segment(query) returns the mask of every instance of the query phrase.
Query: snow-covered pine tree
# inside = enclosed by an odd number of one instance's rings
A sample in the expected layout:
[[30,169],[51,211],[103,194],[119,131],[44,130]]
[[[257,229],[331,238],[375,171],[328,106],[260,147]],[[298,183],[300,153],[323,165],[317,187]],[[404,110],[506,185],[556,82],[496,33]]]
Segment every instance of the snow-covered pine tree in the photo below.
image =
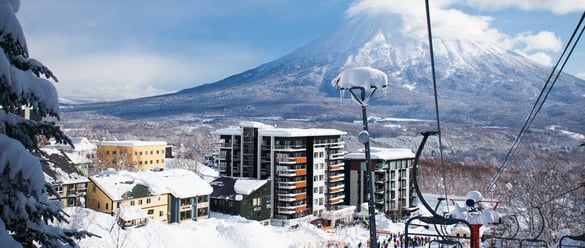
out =
[[42,171],[40,158],[33,156],[32,151],[39,152],[37,137],[55,138],[58,142],[71,144],[70,140],[52,122],[28,120],[21,115],[23,105],[30,107],[42,117],[50,116],[59,118],[59,110],[57,93],[53,83],[46,79],[57,80],[50,70],[36,60],[29,57],[28,51],[23,31],[15,14],[20,6],[20,0],[0,0],[0,191],[0,243],[2,247],[32,247],[37,246],[52,247],[75,246],[75,239],[87,236],[86,231],[66,230],[50,225],[51,221],[66,221],[59,202],[49,200],[49,194],[56,194],[51,185],[46,182]]

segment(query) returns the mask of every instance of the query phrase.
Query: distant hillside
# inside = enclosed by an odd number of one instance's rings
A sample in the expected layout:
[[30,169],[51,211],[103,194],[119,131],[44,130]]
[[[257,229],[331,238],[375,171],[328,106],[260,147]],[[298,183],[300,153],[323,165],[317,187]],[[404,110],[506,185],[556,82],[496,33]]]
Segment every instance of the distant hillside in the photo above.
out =
[[[388,90],[376,94],[369,109],[372,114],[383,117],[434,119],[434,105],[432,93],[430,63],[427,40],[397,30],[401,23],[396,16],[388,15],[375,18],[362,18],[358,16],[350,19],[334,33],[323,37],[283,57],[255,68],[213,83],[183,90],[177,93],[123,101],[77,105],[63,110],[70,112],[88,111],[132,119],[188,115],[210,115],[232,117],[290,118],[323,121],[335,120],[348,121],[360,119],[358,106],[350,102],[348,93],[340,103],[340,94],[330,84],[331,79],[344,69],[359,66],[369,66],[385,71],[389,75],[390,86]],[[518,54],[503,49],[496,44],[482,41],[481,37],[459,36],[442,37],[437,35],[434,42],[439,104],[443,121],[471,125],[516,127],[522,124],[551,69],[537,64]],[[585,95],[585,81],[569,75],[562,75],[535,124],[568,126],[578,131],[585,132],[581,124],[585,122],[584,108],[579,107]]]

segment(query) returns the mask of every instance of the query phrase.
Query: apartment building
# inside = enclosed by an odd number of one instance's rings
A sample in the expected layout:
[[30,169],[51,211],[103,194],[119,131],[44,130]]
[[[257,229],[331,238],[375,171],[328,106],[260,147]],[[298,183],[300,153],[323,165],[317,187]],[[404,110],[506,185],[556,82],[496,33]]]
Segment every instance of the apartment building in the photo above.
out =
[[[411,177],[411,172],[415,155],[410,149],[396,149],[378,148],[372,147],[371,154],[374,188],[374,200],[377,210],[392,216],[394,220],[400,219],[416,208],[418,204],[416,193],[413,187],[413,181]],[[345,174],[345,204],[355,206],[359,209],[362,203],[367,203],[367,187],[365,183],[366,165],[364,151],[346,154],[344,158],[346,167]]]
[[165,169],[165,158],[167,143],[162,141],[144,141],[129,140],[125,141],[100,141],[96,142],[97,148],[97,158],[98,162],[102,168],[112,168],[133,171]]
[[87,207],[98,211],[115,215],[119,210],[121,215],[127,209],[141,208],[148,219],[172,223],[187,220],[207,219],[209,215],[209,197],[213,188],[191,171],[176,169],[161,171],[142,171],[138,172],[118,171],[110,169],[90,177],[87,194]]
[[271,178],[271,198],[272,206],[271,221],[275,223],[280,222],[284,225],[293,224],[304,218],[320,217],[324,211],[337,209],[338,205],[342,204],[345,196],[344,191],[344,169],[343,154],[344,142],[342,138],[347,132],[331,129],[276,128],[255,122],[245,122],[239,127],[227,128],[217,130],[211,133],[219,136],[220,142],[218,167],[222,176],[238,177],[258,179],[266,179]]
[[42,167],[43,173],[47,182],[51,183],[57,194],[58,195],[50,195],[48,199],[55,200],[60,200],[62,208],[75,206],[85,207],[87,186],[89,181],[87,177],[83,175],[83,172],[79,170],[74,163],[73,164],[66,154],[58,150],[51,148],[42,148],[41,150],[48,155],[47,159],[42,161]]

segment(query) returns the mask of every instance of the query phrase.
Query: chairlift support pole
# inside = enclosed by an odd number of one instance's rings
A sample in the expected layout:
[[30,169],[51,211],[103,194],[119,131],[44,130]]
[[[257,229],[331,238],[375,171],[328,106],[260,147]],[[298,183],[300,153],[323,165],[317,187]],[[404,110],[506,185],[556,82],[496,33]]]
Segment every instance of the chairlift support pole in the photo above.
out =
[[[367,98],[365,89],[362,87],[355,87],[348,90],[352,95],[359,103],[361,107],[362,112],[362,116],[363,130],[358,137],[359,141],[364,144],[364,150],[366,162],[366,174],[365,179],[367,187],[368,210],[369,216],[370,247],[374,248],[378,248],[375,217],[375,204],[374,199],[372,173],[372,168],[370,146],[368,128],[367,110],[367,106],[366,102]],[[354,91],[354,90],[360,90],[359,98]],[[374,88],[370,95],[371,96],[375,92],[376,88]]]

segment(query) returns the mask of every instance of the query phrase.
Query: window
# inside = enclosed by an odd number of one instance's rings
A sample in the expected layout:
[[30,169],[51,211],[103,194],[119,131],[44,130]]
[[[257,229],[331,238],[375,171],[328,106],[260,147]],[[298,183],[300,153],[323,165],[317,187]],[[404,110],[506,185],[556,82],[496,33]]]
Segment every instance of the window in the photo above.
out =
[[75,206],[75,198],[68,198],[67,202],[67,206]]
[[109,155],[110,153],[110,151],[106,151],[106,155]]
[[204,216],[208,215],[208,208],[201,208],[197,210],[197,214],[198,212],[197,216]]
[[164,211],[159,211],[159,216],[163,216],[164,215]]
[[159,164],[159,160],[157,158],[156,163],[157,164]]
[[149,209],[147,212],[148,215],[153,215],[154,214],[154,210],[153,209]]
[[134,152],[134,156],[137,156],[139,154],[136,152]]
[[130,200],[130,205],[133,206],[135,205],[135,201],[133,199],[131,202]]
[[117,151],[112,151],[112,155],[117,155]]
[[63,192],[63,188],[62,185],[54,185],[54,188],[57,193],[61,194]]
[[150,151],[151,156],[153,153],[153,151]]
[[156,154],[159,154],[159,150],[158,151],[157,149]]
[[94,184],[92,184],[92,192],[95,193],[96,193],[96,185]]
[[261,206],[261,198],[259,197],[255,198],[254,197],[252,204],[254,206]]
[[142,150],[141,152],[140,150],[139,155],[143,155]]
[[105,203],[105,209],[108,210],[109,208],[109,204],[107,203]]
[[184,199],[180,199],[180,204],[181,206],[190,205],[191,203],[191,198],[186,198]]
[[180,220],[191,219],[191,210],[187,210],[189,211],[181,211],[180,214]]
[[151,198],[147,198],[146,201],[147,204],[150,204],[151,202]]
[[153,160],[150,160],[150,164],[153,164]]
[[142,202],[142,200],[138,200],[138,205],[142,205],[143,200]]
[[100,202],[98,200],[97,205],[98,210],[100,207]]
[[120,208],[120,204],[122,203],[118,202],[117,203],[117,208]]

